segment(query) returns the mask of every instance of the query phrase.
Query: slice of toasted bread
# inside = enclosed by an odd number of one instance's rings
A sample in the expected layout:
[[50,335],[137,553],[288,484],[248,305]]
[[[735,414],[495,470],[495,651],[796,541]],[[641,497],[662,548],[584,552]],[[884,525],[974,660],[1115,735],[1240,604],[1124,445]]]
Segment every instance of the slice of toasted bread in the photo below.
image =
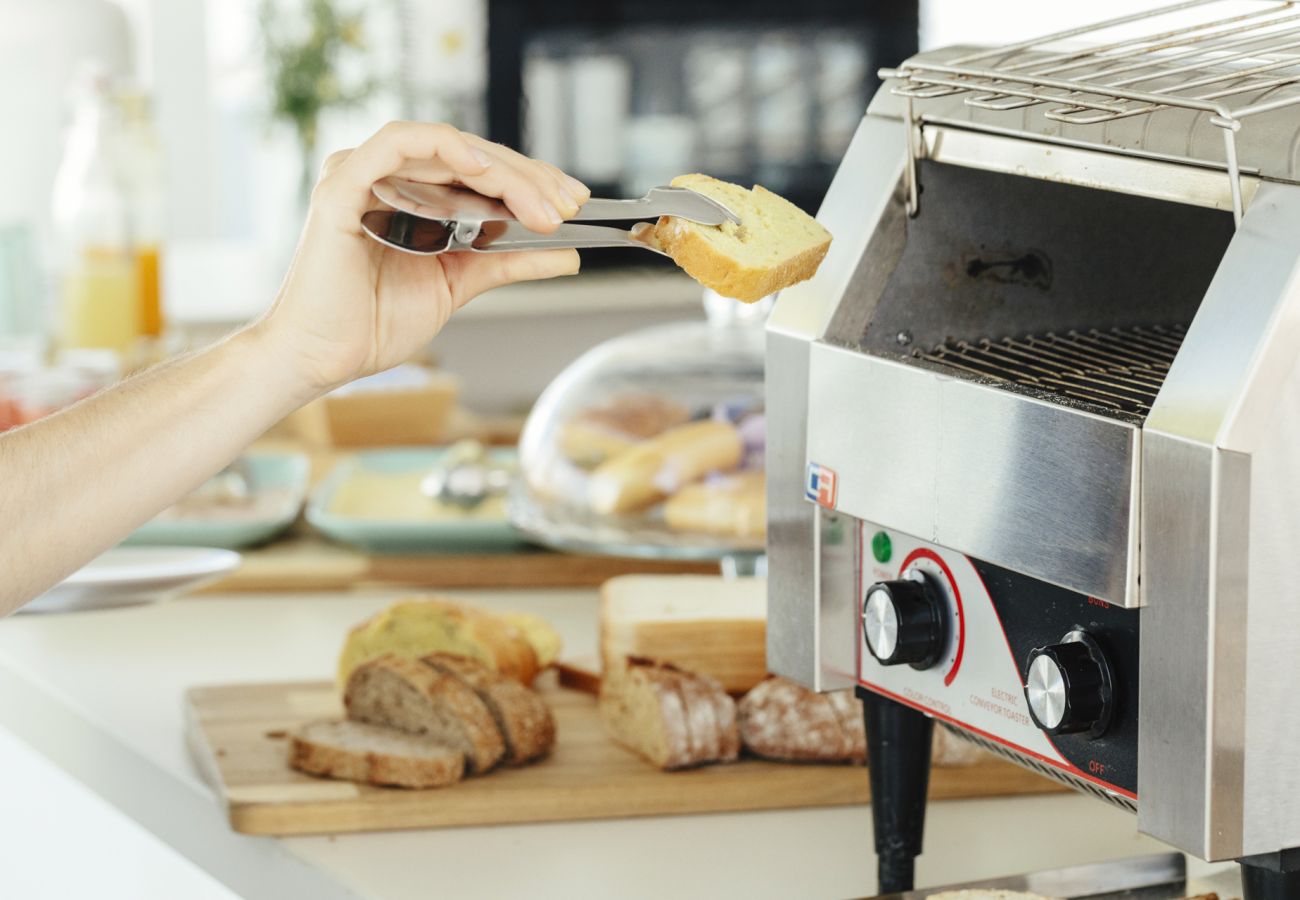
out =
[[291,738],[289,764],[295,769],[309,774],[377,785],[422,789],[449,785],[461,780],[464,769],[464,754],[429,739],[365,723],[349,721],[318,721],[303,726]]
[[687,188],[719,201],[740,218],[739,224],[728,222],[718,226],[703,225],[674,217],[661,217],[653,229],[654,242],[694,279],[722,295],[751,303],[813,276],[829,248],[832,237],[819,223],[789,201],[757,185],[751,190],[696,173],[673,178],[672,186]]

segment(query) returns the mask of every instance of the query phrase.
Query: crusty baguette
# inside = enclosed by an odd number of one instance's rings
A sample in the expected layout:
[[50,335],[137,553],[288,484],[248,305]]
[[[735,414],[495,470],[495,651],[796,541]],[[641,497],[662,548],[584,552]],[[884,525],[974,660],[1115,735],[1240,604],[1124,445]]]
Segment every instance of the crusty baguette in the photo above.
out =
[[490,711],[505,741],[505,763],[512,765],[520,765],[545,755],[551,750],[555,740],[555,723],[549,707],[536,692],[470,658],[448,654],[431,654],[421,661],[443,674],[457,678],[478,694]]
[[744,455],[744,442],[738,430],[731,423],[715,421],[696,421],[672,428],[609,459],[592,471],[588,489],[589,504],[596,513],[607,515],[636,511],[651,505],[711,472],[732,470],[740,464]]
[[350,719],[426,736],[466,755],[466,772],[483,773],[491,769],[505,755],[505,741],[488,707],[475,691],[457,677],[439,672],[419,661],[388,655],[371,660],[357,667],[349,678],[344,695],[344,704]]
[[739,224],[728,222],[718,226],[707,226],[674,217],[661,217],[653,229],[653,240],[684,270],[702,284],[722,295],[751,303],[814,275],[831,244],[831,235],[810,216],[781,197],[756,185],[752,191],[702,175],[692,174],[674,178],[671,185],[690,189],[720,201],[741,219]]
[[304,726],[291,736],[289,764],[295,769],[309,774],[377,785],[410,788],[433,788],[452,784],[463,778],[464,754],[428,739],[365,723],[349,721],[319,721]]
[[525,684],[530,684],[542,667],[558,656],[559,635],[541,618],[521,613],[512,619],[440,597],[413,597],[398,601],[350,630],[341,653],[337,678],[341,689],[357,665],[376,657],[391,654],[414,660],[433,652],[447,652],[477,659],[494,669]]
[[665,521],[670,530],[728,537],[763,538],[766,532],[766,489],[764,473],[760,471],[748,471],[722,476],[685,487],[669,498],[664,505]]
[[613,739],[661,769],[670,770],[696,765],[699,761],[692,756],[684,703],[675,674],[670,670],[653,665],[637,663],[622,668],[603,677],[599,699],[599,710],[603,724]]

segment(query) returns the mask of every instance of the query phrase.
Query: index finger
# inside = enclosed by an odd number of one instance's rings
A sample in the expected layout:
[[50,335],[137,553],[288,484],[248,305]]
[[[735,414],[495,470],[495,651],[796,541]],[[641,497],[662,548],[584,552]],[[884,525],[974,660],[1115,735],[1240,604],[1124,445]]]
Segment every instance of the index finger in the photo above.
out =
[[471,176],[483,173],[491,164],[491,157],[472,145],[460,131],[451,126],[437,123],[389,122],[354,150],[321,181],[321,189],[335,203],[352,208],[359,215],[369,206],[371,186],[378,180],[396,172],[410,159],[439,159],[456,175]]

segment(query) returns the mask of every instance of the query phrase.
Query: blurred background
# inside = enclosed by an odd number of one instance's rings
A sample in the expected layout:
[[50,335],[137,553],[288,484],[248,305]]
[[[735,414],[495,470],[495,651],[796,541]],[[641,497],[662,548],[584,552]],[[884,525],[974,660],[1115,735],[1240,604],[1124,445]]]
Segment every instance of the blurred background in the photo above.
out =
[[[444,120],[543,157],[572,172],[604,196],[633,196],[682,172],[697,170],[742,183],[760,182],[814,212],[876,82],[875,71],[931,44],[1009,40],[1127,11],[1133,4],[1106,0],[1079,8],[1017,0],[974,5],[956,0],[811,0],[784,2],[510,0],[0,0],[0,250],[0,371],[26,370],[56,352],[80,373],[29,381],[26,404],[32,415],[130,369],[221,333],[267,307],[291,254],[309,189],[323,155],[358,142],[390,118]],[[477,301],[437,341],[430,354],[461,379],[463,401],[484,412],[520,412],[568,361],[605,338],[646,324],[700,316],[699,290],[681,275],[624,250],[588,257],[583,279],[506,290]],[[509,372],[483,364],[487,345],[516,362]]]

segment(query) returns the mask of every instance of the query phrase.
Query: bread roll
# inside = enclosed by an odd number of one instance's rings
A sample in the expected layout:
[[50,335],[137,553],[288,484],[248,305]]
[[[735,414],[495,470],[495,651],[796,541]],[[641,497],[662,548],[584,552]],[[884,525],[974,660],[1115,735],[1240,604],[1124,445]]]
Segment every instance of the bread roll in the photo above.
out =
[[763,538],[766,533],[766,490],[764,472],[748,471],[720,477],[685,487],[667,500],[664,507],[665,521],[669,528],[676,531],[740,538]]
[[739,703],[737,709],[741,739],[749,752],[768,758],[798,762],[846,763],[863,764],[866,756],[865,728],[860,704],[849,691],[818,693],[783,677],[772,677],[756,686]]
[[757,185],[750,190],[700,174],[677,176],[671,183],[716,199],[738,216],[740,223],[727,222],[719,226],[707,226],[673,217],[661,217],[653,229],[653,240],[684,270],[702,284],[722,295],[751,303],[814,275],[831,244],[831,234],[797,206]]
[[711,472],[732,470],[741,463],[744,453],[743,440],[735,427],[726,422],[698,421],[672,428],[656,437],[640,443],[604,462],[592,472],[588,489],[589,503],[594,512],[604,515],[627,513],[648,507]]
[[654,394],[621,395],[604,405],[583,410],[564,423],[560,431],[559,442],[562,453],[572,462],[584,468],[594,467],[641,441],[659,434],[669,428],[689,421],[690,413],[686,407],[669,398]]

